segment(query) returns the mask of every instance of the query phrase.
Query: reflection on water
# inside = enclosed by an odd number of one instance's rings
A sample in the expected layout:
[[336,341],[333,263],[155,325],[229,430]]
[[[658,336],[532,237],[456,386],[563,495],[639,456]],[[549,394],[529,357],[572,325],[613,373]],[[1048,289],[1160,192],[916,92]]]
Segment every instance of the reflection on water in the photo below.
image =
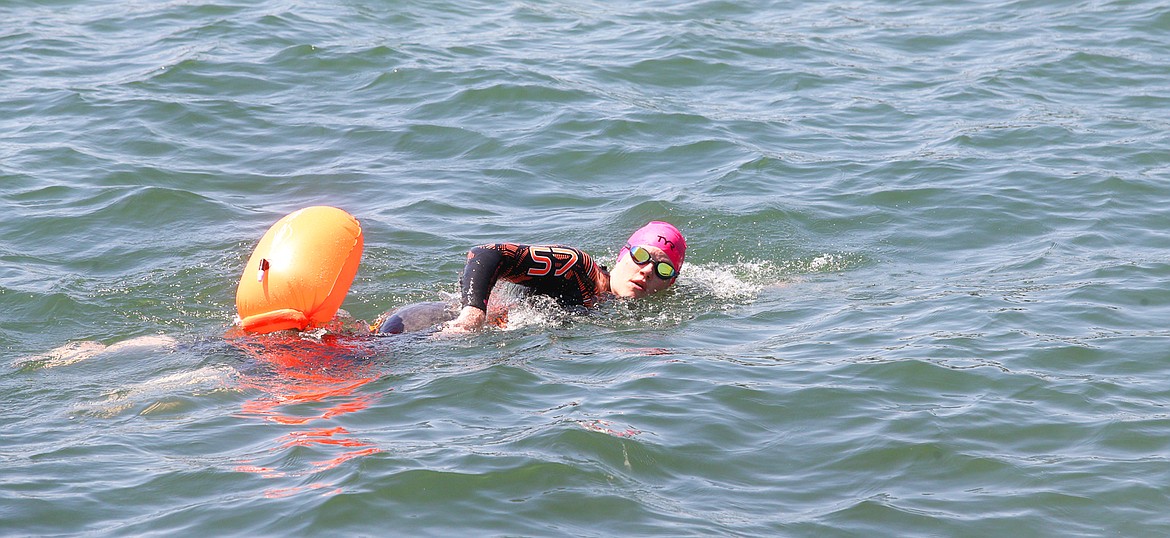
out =
[[[261,336],[228,334],[228,342],[256,361],[251,372],[241,372],[239,378],[240,388],[260,390],[261,394],[243,404],[239,416],[260,418],[268,422],[290,427],[290,431],[274,439],[270,452],[281,452],[271,465],[257,464],[255,460],[241,461],[235,469],[271,478],[309,474],[328,470],[352,459],[377,453],[382,450],[373,443],[356,437],[337,421],[339,417],[366,409],[379,398],[380,394],[361,393],[360,389],[378,377],[372,358],[375,352],[370,339],[337,337],[334,333],[312,338],[290,333]],[[286,468],[299,459],[286,454],[301,447],[325,454],[324,458],[308,461],[309,467],[302,471],[290,471]],[[317,483],[301,488],[283,488],[266,492],[270,496],[285,496],[304,489],[323,489],[330,485]]]

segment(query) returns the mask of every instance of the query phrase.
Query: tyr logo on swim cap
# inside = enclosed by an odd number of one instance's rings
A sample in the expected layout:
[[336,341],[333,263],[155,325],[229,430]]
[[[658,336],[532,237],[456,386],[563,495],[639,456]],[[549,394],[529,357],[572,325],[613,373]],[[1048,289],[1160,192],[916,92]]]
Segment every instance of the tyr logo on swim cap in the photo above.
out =
[[[674,226],[668,223],[660,221],[652,221],[633,233],[627,241],[629,245],[635,246],[640,245],[658,247],[666,253],[677,270],[681,271],[686,248],[686,241],[680,231]],[[618,256],[619,261],[628,253],[628,249],[624,246]]]

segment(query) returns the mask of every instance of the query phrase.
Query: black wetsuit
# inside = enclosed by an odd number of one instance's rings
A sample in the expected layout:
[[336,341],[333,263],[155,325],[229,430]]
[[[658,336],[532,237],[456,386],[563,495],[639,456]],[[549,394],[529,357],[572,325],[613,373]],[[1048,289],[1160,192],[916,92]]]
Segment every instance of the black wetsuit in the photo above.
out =
[[[473,306],[486,311],[489,296],[496,283],[501,279],[523,286],[535,294],[550,296],[566,307],[592,307],[601,299],[596,286],[597,277],[608,270],[594,261],[591,256],[577,249],[558,245],[526,245],[510,243],[479,245],[470,250],[461,280],[461,307]],[[373,324],[376,334],[395,334],[420,330],[457,317],[460,311],[448,303],[431,302],[408,305],[382,316]]]
[[479,245],[470,250],[464,272],[461,279],[461,305],[477,307],[486,311],[488,298],[496,282],[501,279],[523,286],[534,293],[553,297],[563,306],[593,307],[600,299],[596,282],[600,274],[607,271],[605,267],[597,264],[589,254],[575,248],[558,245],[526,245],[511,243]]

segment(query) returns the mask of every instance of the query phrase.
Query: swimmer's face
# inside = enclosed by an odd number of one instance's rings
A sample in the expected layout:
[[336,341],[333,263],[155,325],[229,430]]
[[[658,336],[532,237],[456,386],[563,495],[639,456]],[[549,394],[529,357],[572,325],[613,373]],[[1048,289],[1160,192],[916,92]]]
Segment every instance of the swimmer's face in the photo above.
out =
[[[610,274],[610,290],[617,296],[623,298],[642,298],[663,290],[672,285],[676,278],[665,280],[654,274],[654,263],[647,263],[643,265],[636,264],[630,255],[626,254],[615,265]],[[648,246],[652,261],[659,261],[670,262],[669,256],[660,248]]]

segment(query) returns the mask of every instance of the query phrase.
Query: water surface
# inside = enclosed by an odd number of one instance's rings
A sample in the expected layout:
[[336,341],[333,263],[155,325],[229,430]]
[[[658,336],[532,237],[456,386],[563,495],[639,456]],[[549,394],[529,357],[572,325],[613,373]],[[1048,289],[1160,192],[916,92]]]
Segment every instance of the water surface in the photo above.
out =
[[[0,10],[0,418],[0,530],[11,535],[184,535],[394,534],[411,535],[1149,536],[1170,533],[1167,337],[1170,199],[1169,9],[1153,1],[829,2],[428,2],[94,3],[13,1]],[[629,232],[652,218],[679,225],[691,246],[677,287],[637,304],[611,303],[583,318],[533,303],[516,312],[509,327],[463,338],[240,338],[230,332],[236,284],[256,240],[284,213],[320,203],[342,207],[363,222],[367,250],[344,309],[366,321],[393,307],[452,294],[468,247],[486,241],[558,242],[579,246],[609,264]]]

